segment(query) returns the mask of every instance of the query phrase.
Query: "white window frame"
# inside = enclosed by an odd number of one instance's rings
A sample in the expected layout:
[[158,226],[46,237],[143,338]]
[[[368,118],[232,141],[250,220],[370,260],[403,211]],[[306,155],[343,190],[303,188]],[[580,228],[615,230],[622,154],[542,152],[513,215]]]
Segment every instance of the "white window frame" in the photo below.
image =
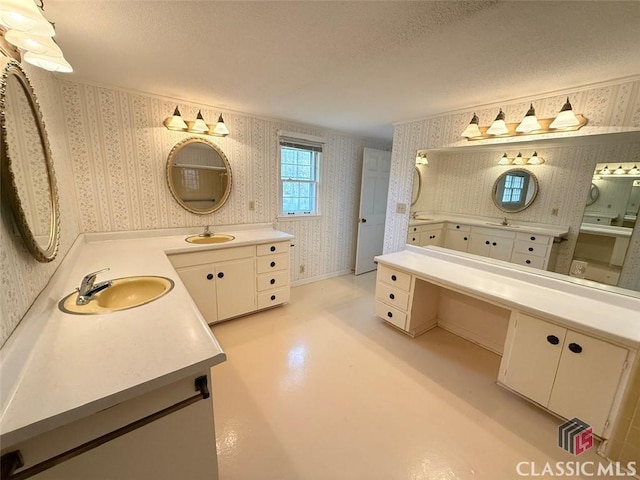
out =
[[[278,204],[278,217],[291,219],[312,217],[320,215],[320,199],[321,195],[320,182],[320,175],[322,158],[324,147],[324,138],[296,133],[279,131],[278,134],[278,181],[279,187]],[[282,179],[282,156],[281,154],[283,145],[298,147],[316,152],[314,168],[315,202],[315,209],[309,212],[286,212],[283,208],[283,182],[288,179]]]

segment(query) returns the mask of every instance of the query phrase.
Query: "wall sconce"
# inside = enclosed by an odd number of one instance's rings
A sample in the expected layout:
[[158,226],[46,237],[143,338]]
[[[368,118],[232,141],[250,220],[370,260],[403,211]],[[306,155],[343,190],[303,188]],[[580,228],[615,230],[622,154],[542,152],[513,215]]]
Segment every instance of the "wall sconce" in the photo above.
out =
[[515,158],[509,158],[505,152],[498,162],[498,165],[504,166],[513,165],[540,165],[546,162],[542,157],[537,155],[537,152],[534,152],[532,156],[528,158],[523,157],[520,152]]
[[598,164],[594,172],[594,179],[602,179],[603,176],[607,176],[611,177],[613,174],[617,177],[623,176],[624,177],[640,177],[640,170],[636,164],[631,169],[621,164],[613,171],[606,165],[601,168],[599,167],[603,164]]
[[608,168],[608,166],[606,166],[600,170],[599,174],[602,175],[610,175],[611,173],[611,172]]
[[163,123],[166,128],[170,130],[201,134],[222,137],[229,135],[230,133],[223,120],[222,114],[220,114],[217,123],[214,125],[207,124],[199,110],[195,121],[184,120],[181,115],[177,106],[176,107],[172,116],[165,119]]
[[588,120],[580,114],[575,114],[568,98],[566,102],[563,106],[556,118],[538,119],[535,114],[535,110],[532,103],[521,123],[505,123],[505,115],[501,108],[493,123],[488,127],[478,127],[478,117],[474,114],[470,124],[465,129],[461,135],[469,140],[480,140],[495,137],[506,137],[552,133],[560,131],[575,131],[587,124]]
[[418,152],[415,161],[415,165],[428,165],[428,161],[427,157],[426,152]]
[[61,49],[52,38],[55,34],[54,26],[42,15],[43,5],[41,0],[38,6],[31,0],[4,0],[0,6],[0,24],[8,29],[3,36],[8,42],[24,51],[23,60],[37,67],[56,72],[69,73],[74,70],[65,59]]
[[622,167],[622,165],[621,165],[612,173],[615,175],[625,175],[626,173],[626,172]]
[[627,175],[640,175],[640,169],[638,169],[637,165],[633,165],[635,166],[627,172]]

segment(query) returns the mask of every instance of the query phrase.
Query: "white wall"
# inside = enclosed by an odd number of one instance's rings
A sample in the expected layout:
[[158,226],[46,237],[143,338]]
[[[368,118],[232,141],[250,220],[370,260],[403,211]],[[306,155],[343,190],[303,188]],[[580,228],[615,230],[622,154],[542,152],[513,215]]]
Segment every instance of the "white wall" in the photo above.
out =
[[[542,148],[537,152],[548,162],[540,166],[530,168],[544,182],[540,197],[529,210],[507,216],[513,220],[541,221],[544,217],[546,223],[569,225],[571,229],[570,240],[562,245],[562,255],[557,268],[566,270],[580,224],[588,189],[596,162],[617,158],[626,153],[637,159],[639,150],[637,142],[611,146],[599,145],[589,135],[640,129],[640,76],[550,95],[537,95],[524,101],[506,101],[500,105],[484,106],[475,110],[480,118],[480,125],[489,125],[500,107],[505,111],[507,122],[519,122],[533,100],[539,118],[549,118],[555,116],[569,95],[575,111],[586,116],[589,121],[587,126],[576,132],[540,135],[535,138],[541,142],[556,137],[589,137],[589,146]],[[412,182],[416,151],[420,149],[446,149],[446,154],[433,153],[435,173],[432,178],[438,187],[445,185],[444,199],[433,208],[453,209],[457,213],[469,213],[499,217],[505,215],[494,207],[487,192],[492,186],[498,170],[497,161],[504,151],[513,157],[520,149],[508,144],[520,138],[494,139],[473,143],[492,147],[488,151],[449,150],[470,144],[459,136],[475,112],[471,108],[466,111],[395,125],[384,250],[386,254],[404,248],[409,215],[396,213],[396,203],[410,204]],[[640,229],[635,229],[620,285],[640,290]],[[560,208],[559,217],[550,217],[550,208]],[[464,198],[468,193],[472,194],[468,202]],[[431,169],[431,162],[425,169]]]

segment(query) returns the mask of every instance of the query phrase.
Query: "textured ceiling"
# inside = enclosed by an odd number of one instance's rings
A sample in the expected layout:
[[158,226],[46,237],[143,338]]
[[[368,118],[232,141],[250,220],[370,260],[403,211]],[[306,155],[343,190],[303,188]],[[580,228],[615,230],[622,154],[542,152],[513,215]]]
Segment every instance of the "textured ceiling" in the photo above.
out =
[[45,15],[56,24],[57,40],[76,72],[65,77],[71,80],[120,87],[255,115],[296,121],[366,136],[391,139],[393,123],[460,109],[559,90],[640,73],[640,1],[589,1],[355,1],[351,2],[331,1],[87,1],[46,0]]

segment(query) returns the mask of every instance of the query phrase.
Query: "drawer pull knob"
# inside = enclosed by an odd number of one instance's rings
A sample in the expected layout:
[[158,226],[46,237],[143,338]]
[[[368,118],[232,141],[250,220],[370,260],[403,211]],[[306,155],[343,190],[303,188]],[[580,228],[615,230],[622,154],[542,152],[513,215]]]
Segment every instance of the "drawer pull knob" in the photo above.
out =
[[271,295],[270,299],[272,300],[270,301],[274,301],[276,299],[276,295]]
[[559,343],[559,339],[557,336],[553,335],[548,335],[546,338],[549,343],[553,345],[558,345]]
[[271,285],[275,284],[276,280],[275,279],[271,279],[270,282]]
[[224,277],[224,273],[222,272],[220,272],[217,274],[218,278],[222,278]]
[[389,296],[390,299],[393,300],[395,299],[395,296],[392,292]]
[[393,316],[392,312],[387,312],[387,316],[390,318],[394,317]]
[[392,281],[396,281],[397,279],[396,275],[392,275],[391,278]]
[[536,238],[535,236],[531,236],[530,238],[533,242],[534,240],[535,242]]
[[270,268],[271,266],[272,268],[276,266],[276,264],[273,260],[270,264]]
[[533,247],[529,247],[528,250],[528,251],[533,252],[534,250],[534,248]]
[[498,244],[495,242],[493,242],[492,245],[495,246]]
[[463,240],[466,241],[468,240],[468,237],[465,236],[464,238],[463,236]]
[[526,264],[530,264],[531,262],[532,261],[527,259],[525,262]]
[[577,354],[582,352],[583,348],[579,344],[575,343],[570,343],[568,347],[570,351]]
[[456,225],[456,229],[460,229],[460,225]]
[[211,273],[210,273],[206,275],[206,277],[208,280],[212,280],[214,277],[215,276]]
[[490,242],[488,240],[484,243],[487,245],[490,245]]
[[271,246],[270,249],[271,252],[273,252],[277,249],[276,248],[275,246]]

